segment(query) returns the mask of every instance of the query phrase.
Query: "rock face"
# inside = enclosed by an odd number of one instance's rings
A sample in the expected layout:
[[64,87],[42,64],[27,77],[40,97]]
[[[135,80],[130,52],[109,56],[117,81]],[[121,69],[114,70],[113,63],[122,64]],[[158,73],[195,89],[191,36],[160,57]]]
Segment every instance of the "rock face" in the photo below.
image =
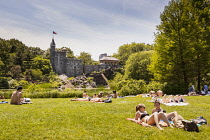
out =
[[71,80],[70,81],[71,84],[74,85],[75,88],[96,88],[96,83],[95,82],[90,80],[90,78],[88,78],[84,75],[79,75],[81,76],[78,76]]
[[71,80],[67,80],[68,78],[67,76],[61,75],[60,74],[60,78],[64,81],[65,84],[65,88],[95,88],[100,85],[101,86],[109,87],[107,76],[110,79],[111,76],[112,78],[114,73],[112,69],[107,69],[105,70],[104,71],[99,73],[99,72],[83,75],[78,76]]

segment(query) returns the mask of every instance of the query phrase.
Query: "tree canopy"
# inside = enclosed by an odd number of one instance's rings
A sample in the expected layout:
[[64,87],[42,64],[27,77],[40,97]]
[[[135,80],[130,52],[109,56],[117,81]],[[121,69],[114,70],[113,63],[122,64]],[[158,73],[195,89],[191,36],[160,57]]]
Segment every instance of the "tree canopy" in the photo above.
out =
[[[197,88],[200,89],[200,83],[209,72],[209,64],[210,60],[208,56],[210,52],[209,36],[210,30],[209,22],[210,2],[203,0],[171,0],[164,10],[160,17],[161,23],[157,28],[158,32],[156,33],[155,46],[154,48],[155,52],[152,59],[152,63],[150,66],[150,70],[154,73],[155,79],[163,82],[167,82],[170,86],[175,84],[178,85],[179,91],[176,90],[177,93],[184,93],[188,88],[189,84],[197,84]],[[173,88],[171,92],[175,91]]]

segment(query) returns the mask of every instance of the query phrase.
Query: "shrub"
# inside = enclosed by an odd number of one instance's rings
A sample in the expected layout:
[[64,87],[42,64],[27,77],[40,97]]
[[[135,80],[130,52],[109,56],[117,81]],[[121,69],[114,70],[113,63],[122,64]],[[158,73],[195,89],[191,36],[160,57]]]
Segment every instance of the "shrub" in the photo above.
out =
[[8,81],[9,84],[9,88],[13,88],[13,89],[17,87],[18,85],[17,80],[12,79]]
[[2,95],[6,98],[4,99],[10,99],[13,91],[9,90],[0,90],[0,95]]
[[121,90],[123,86],[124,88],[125,84],[126,86],[129,80],[123,80],[117,83],[116,84],[116,90]]
[[124,83],[128,82],[126,83],[128,84],[124,84],[120,91],[120,94],[124,96],[129,95],[135,95],[145,93],[146,89],[146,84],[144,80],[128,80],[125,82]]
[[29,81],[21,80],[17,82],[18,84],[18,86],[22,86],[23,88],[27,88],[26,87],[29,83],[27,82]]
[[9,88],[9,84],[7,78],[1,77],[0,78],[0,88],[3,89],[8,89]]
[[165,83],[164,88],[163,86],[163,91],[164,93],[169,95],[170,94],[174,95],[181,94],[186,94],[188,91],[188,87],[183,83],[176,83],[178,84],[172,83]]

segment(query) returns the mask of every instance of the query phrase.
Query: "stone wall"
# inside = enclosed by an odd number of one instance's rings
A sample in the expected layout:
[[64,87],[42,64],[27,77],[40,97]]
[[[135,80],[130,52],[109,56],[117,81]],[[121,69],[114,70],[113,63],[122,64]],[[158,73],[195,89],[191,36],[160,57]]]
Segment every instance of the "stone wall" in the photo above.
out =
[[65,71],[64,75],[65,74],[70,77],[78,76],[83,74],[83,69],[82,60],[80,59],[71,59],[67,58],[66,60]]
[[[82,65],[82,61],[81,59],[77,59],[73,58],[71,59],[66,57],[66,51],[56,51],[55,48],[56,46],[53,38],[52,41],[50,45],[51,48],[50,53],[50,61],[54,72],[60,75],[63,74],[67,75],[69,77],[73,77],[88,73],[90,73],[94,71],[100,72],[101,71],[108,68],[118,67],[119,66],[114,66],[105,64],[99,65]],[[104,55],[108,55],[106,54],[101,54]]]

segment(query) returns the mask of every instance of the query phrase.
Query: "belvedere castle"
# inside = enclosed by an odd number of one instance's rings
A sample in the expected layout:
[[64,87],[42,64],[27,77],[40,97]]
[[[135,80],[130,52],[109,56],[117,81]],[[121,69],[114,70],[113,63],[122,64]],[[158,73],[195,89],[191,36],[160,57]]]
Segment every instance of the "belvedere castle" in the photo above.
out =
[[58,51],[56,51],[56,45],[54,39],[52,39],[52,41],[50,45],[50,61],[54,72],[60,75],[63,74],[67,75],[69,77],[73,77],[78,76],[84,74],[90,73],[94,71],[100,71],[109,68],[119,68],[119,60],[113,57],[107,57],[107,54],[101,54],[99,57],[100,65],[83,65],[81,59],[71,58],[67,58],[66,55],[66,50]]

